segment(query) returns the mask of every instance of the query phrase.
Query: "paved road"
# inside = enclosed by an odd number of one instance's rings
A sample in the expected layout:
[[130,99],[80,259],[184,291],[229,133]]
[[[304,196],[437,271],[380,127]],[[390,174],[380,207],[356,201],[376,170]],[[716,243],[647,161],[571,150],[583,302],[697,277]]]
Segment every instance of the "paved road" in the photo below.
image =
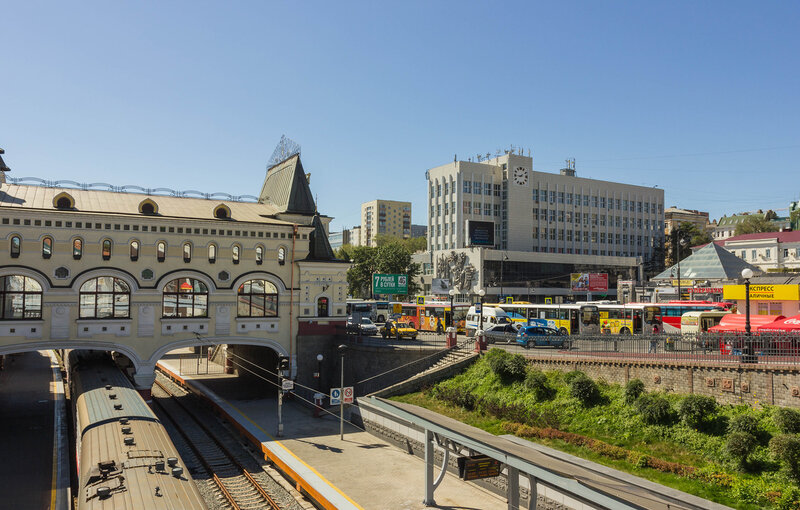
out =
[[0,507],[17,510],[34,509],[38,510],[50,508],[52,502],[54,450],[53,445],[53,434],[54,402],[50,389],[52,378],[50,357],[42,353],[30,352],[6,357],[4,370],[0,372],[0,490]]

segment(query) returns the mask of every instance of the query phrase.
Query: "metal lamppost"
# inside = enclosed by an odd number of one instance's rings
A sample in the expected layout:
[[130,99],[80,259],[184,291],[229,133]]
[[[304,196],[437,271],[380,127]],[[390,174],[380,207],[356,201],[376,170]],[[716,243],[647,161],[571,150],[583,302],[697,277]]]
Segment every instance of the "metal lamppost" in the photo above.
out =
[[318,354],[316,357],[318,364],[317,376],[318,380],[318,390],[321,394],[322,390],[322,386],[321,373],[322,362],[324,358],[322,354]]
[[486,293],[485,289],[480,289],[478,292],[480,304],[481,311],[480,312],[479,327],[480,331],[483,331],[483,317],[484,313],[483,306],[483,299]]
[[343,421],[344,395],[344,355],[348,345],[342,344],[337,347],[340,353],[341,374],[340,385],[340,440],[343,440],[343,427],[344,419]]
[[678,282],[678,301],[682,300],[681,285],[680,256],[680,247],[684,246],[688,243],[685,237],[681,237],[678,242],[676,247],[677,249],[677,256],[678,260],[677,264]]
[[753,275],[753,271],[749,268],[742,269],[741,275],[745,282],[745,330],[747,355],[743,357],[743,361],[750,362],[754,361],[752,349],[751,329],[750,318],[750,300],[749,295],[750,283],[750,279]]
[[448,292],[450,296],[450,319],[449,324],[450,325],[446,324],[447,327],[452,327],[454,324],[454,297],[457,291],[453,288],[451,288]]
[[321,413],[323,400],[321,370],[323,358],[323,354],[318,354],[316,358],[318,362],[318,369],[315,375],[317,377],[318,385],[318,391],[315,397],[315,405],[314,416],[319,417]]

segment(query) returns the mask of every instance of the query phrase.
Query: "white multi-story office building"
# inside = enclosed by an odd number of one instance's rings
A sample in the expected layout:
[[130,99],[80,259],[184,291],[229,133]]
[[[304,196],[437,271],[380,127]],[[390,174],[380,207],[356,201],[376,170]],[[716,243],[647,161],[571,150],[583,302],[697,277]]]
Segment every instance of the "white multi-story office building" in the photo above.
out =
[[[493,242],[488,251],[473,262],[480,287],[499,287],[498,291],[487,289],[487,293],[531,293],[531,283],[538,277],[561,275],[572,272],[607,272],[627,278],[636,277],[634,268],[663,255],[664,225],[664,193],[662,189],[577,177],[572,163],[558,173],[534,172],[532,158],[512,153],[481,161],[456,161],[427,171],[429,216],[428,243],[433,266],[443,252],[466,251],[470,259],[476,245],[485,244],[491,236],[486,229],[493,229]],[[541,264],[553,262],[561,267],[546,267]],[[443,272],[433,267],[433,276],[439,276]],[[547,285],[561,286],[554,281]]]

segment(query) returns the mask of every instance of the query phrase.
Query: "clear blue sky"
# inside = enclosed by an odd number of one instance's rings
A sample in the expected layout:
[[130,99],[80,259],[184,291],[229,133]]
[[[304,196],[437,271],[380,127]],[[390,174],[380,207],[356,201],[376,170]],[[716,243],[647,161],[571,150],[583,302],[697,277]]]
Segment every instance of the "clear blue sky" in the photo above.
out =
[[334,217],[334,231],[358,223],[360,202],[377,198],[413,201],[413,223],[427,223],[425,169],[514,145],[532,149],[536,171],[558,171],[566,158],[576,158],[579,176],[664,188],[667,205],[710,211],[712,218],[747,210],[784,208],[800,197],[800,2],[781,2],[419,2],[82,2],[28,1],[3,4],[0,73],[0,140],[11,175],[258,195],[267,161],[282,133],[301,144],[303,161],[321,212]]

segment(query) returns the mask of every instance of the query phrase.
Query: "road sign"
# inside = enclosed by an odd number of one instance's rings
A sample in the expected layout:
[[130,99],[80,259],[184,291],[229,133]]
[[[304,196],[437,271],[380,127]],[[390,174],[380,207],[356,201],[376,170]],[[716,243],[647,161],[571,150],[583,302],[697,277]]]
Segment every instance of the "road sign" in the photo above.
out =
[[352,404],[354,399],[353,391],[353,387],[344,387],[343,396],[343,402],[346,404]]
[[478,314],[482,314],[482,304],[480,303],[475,303],[474,308],[475,306],[475,313]]
[[550,297],[546,297],[545,300],[545,304],[552,304],[552,298]]
[[372,294],[408,294],[408,275],[402,274],[373,274],[372,283]]
[[330,393],[330,403],[331,405],[335,405],[340,404],[341,394],[341,388],[331,388]]
[[286,391],[289,391],[294,389],[294,381],[289,379],[284,379],[282,382],[282,389]]
[[460,477],[465,480],[474,480],[484,478],[500,476],[500,462],[485,455],[473,455],[475,456],[459,457],[457,460]]

